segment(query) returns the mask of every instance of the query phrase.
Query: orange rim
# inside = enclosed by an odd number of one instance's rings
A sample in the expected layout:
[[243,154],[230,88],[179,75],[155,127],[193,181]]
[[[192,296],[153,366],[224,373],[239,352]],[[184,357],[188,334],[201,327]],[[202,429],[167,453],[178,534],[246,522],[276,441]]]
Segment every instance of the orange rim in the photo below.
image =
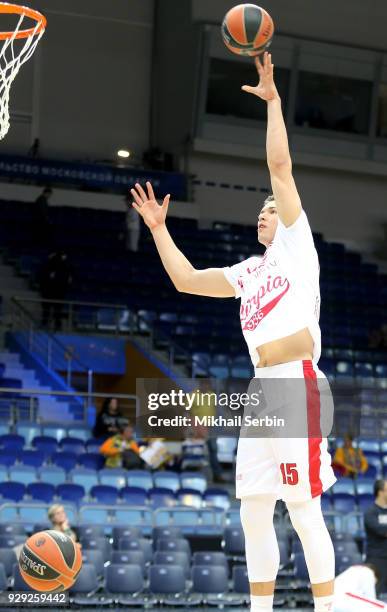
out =
[[37,35],[43,31],[47,25],[47,21],[43,14],[33,9],[23,6],[0,2],[0,13],[7,14],[22,14],[32,19],[37,21],[39,25],[37,29],[32,28],[21,30],[15,35],[14,31],[4,32],[0,32],[0,40],[4,40],[9,39],[15,36],[16,39],[20,39],[27,38],[33,35]]

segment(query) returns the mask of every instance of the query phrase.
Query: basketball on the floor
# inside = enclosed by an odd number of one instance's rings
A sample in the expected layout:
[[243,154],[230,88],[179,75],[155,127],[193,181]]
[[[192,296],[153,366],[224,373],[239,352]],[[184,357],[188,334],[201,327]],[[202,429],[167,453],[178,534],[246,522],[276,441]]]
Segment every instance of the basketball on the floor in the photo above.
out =
[[25,543],[19,557],[19,564],[21,576],[30,587],[38,591],[50,592],[67,590],[73,585],[82,566],[82,558],[79,547],[69,536],[54,530],[46,530],[32,535]]
[[271,43],[274,31],[274,24],[270,15],[262,8],[253,4],[240,4],[229,10],[224,19],[222,25],[222,34],[223,40],[228,49],[234,53],[240,55],[255,56],[264,52]]

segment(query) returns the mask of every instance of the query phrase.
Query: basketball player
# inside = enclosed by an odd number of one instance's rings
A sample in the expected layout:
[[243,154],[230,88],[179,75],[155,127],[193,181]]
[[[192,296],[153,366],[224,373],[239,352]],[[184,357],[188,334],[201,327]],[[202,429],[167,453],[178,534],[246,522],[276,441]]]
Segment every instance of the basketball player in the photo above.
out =
[[[165,225],[170,196],[166,196],[161,207],[156,201],[151,184],[147,182],[147,194],[139,183],[131,192],[134,200],[133,205],[151,231],[162,262],[176,289],[180,292],[219,298],[236,297],[241,299],[240,313],[242,328],[258,378],[301,378],[305,386],[304,406],[296,405],[290,407],[291,411],[309,411],[309,400],[315,393],[316,378],[325,378],[316,365],[320,356],[319,301],[319,265],[311,231],[294,182],[286,129],[281,108],[281,101],[275,85],[271,57],[266,51],[262,63],[256,59],[259,82],[256,87],[244,86],[243,90],[266,101],[268,114],[267,137],[267,158],[273,193],[266,201],[258,216],[258,241],[267,247],[264,257],[252,257],[231,267],[196,270],[174,243]],[[321,494],[335,482],[325,437],[268,439],[239,437],[236,476],[236,496],[241,499],[241,519],[245,535],[247,564],[251,595],[251,610],[272,612],[275,582],[279,566],[279,550],[273,523],[273,517],[276,500],[281,498],[286,502],[291,521],[301,540],[312,586],[315,610],[319,612],[332,611],[334,582],[334,549],[321,512]],[[314,401],[313,411],[320,410]]]
[[358,564],[350,567],[336,577],[335,581],[334,596],[334,612],[380,612],[387,609],[386,603],[376,599],[376,591],[375,586],[377,582],[377,570],[372,564]]

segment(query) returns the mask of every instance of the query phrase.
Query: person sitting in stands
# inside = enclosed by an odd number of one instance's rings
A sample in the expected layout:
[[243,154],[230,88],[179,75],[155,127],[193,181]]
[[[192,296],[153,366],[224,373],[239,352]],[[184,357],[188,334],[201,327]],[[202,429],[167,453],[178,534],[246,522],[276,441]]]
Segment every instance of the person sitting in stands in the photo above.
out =
[[106,438],[118,433],[122,427],[128,424],[128,419],[122,415],[119,408],[117,399],[112,397],[104,401],[102,409],[96,418],[96,422],[93,431],[93,435],[97,438]]
[[62,532],[63,533],[71,538],[76,542],[77,541],[77,537],[75,533],[71,528],[63,505],[59,504],[54,504],[49,507],[48,512],[48,517],[52,525],[51,529]]
[[349,434],[345,434],[343,446],[337,448],[334,457],[332,465],[336,473],[338,473],[342,476],[356,478],[361,473],[365,473],[368,468],[368,462],[361,449],[353,446],[353,436]]
[[123,467],[127,469],[144,468],[144,464],[139,455],[140,450],[138,444],[134,439],[133,428],[129,423],[121,428],[120,432],[109,438],[100,446],[100,451],[106,459],[105,464],[106,467],[117,468]]

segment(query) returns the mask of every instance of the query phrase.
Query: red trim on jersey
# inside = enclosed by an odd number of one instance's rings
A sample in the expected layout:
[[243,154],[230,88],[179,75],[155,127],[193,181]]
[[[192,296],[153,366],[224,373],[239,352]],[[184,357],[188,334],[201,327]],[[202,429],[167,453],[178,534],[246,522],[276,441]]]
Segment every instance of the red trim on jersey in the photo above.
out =
[[317,383],[317,377],[313,368],[313,364],[311,360],[303,360],[303,371],[306,389],[307,411],[308,435],[309,477],[312,498],[322,494],[323,489],[320,477],[321,459],[321,449],[320,447],[322,440],[320,424],[320,414],[321,408],[320,395]]
[[373,606],[378,608],[385,609],[385,604],[376,602],[360,596],[347,592],[346,591],[345,595],[369,604]]

